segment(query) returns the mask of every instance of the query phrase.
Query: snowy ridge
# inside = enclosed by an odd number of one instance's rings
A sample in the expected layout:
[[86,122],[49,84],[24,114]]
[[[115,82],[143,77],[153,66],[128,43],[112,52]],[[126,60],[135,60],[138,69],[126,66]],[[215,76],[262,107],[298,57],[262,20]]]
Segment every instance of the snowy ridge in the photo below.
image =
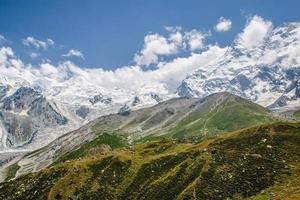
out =
[[[222,59],[215,65],[204,67],[199,66],[198,70],[185,78],[177,90],[177,94],[181,96],[199,97],[222,91],[227,91],[247,98],[259,104],[273,108],[294,104],[300,97],[300,87],[299,83],[300,77],[300,61],[299,57],[300,43],[300,23],[287,23],[270,31],[262,42],[255,46],[250,48],[245,48],[238,39],[234,43],[228,50]],[[281,99],[281,104],[275,102]]]
[[[8,47],[7,52],[5,65],[0,65],[1,72],[0,79],[0,111],[1,130],[0,135],[2,143],[0,146],[0,151],[16,151],[33,150],[37,148],[42,147],[63,134],[76,129],[90,121],[98,117],[112,113],[117,113],[122,106],[129,105],[131,109],[135,109],[156,104],[160,100],[168,99],[176,95],[170,93],[161,85],[151,84],[142,86],[138,88],[123,87],[102,87],[103,83],[95,77],[93,70],[83,70],[69,62],[56,67],[46,64],[40,68],[35,68],[25,65],[12,54]],[[39,113],[45,113],[49,116],[49,110],[45,110],[50,107],[53,113],[66,118],[66,123],[55,124],[47,123],[47,119],[40,121],[36,118],[27,120],[26,127],[30,127],[35,126],[35,131],[26,132],[23,123],[25,119],[21,118],[23,116],[28,116],[29,109],[32,109],[33,101],[40,97],[48,107],[39,106]],[[40,95],[28,102],[26,94],[17,97],[22,102],[19,110],[9,109],[5,109],[4,102],[16,95],[20,88],[30,88],[34,94]],[[7,136],[11,136],[14,138],[10,145],[6,145],[8,141]],[[12,130],[13,122],[17,118],[17,128]],[[139,97],[139,102],[133,103],[135,97]],[[84,117],[81,115],[82,111],[82,106],[84,106]],[[22,107],[24,102],[28,107]],[[104,100],[97,100],[103,96]],[[90,101],[95,98],[97,101]],[[15,65],[16,62],[20,64]]]

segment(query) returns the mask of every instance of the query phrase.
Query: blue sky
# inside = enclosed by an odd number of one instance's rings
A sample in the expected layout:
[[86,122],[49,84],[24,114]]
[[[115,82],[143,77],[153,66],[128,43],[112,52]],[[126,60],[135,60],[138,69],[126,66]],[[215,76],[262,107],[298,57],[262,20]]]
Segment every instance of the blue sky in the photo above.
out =
[[[33,60],[28,55],[32,53],[41,54],[40,58],[48,58],[54,63],[67,58],[61,56],[71,49],[80,50],[85,58],[77,57],[68,58],[79,65],[87,67],[101,67],[105,69],[113,69],[134,63],[134,55],[143,48],[144,38],[147,34],[152,33],[166,34],[165,26],[181,26],[185,32],[193,29],[212,34],[207,39],[208,43],[217,43],[221,46],[229,45],[238,33],[242,31],[249,16],[257,15],[269,20],[276,26],[285,22],[300,21],[300,1],[294,0],[279,1],[275,0],[211,0],[207,1],[193,0],[115,0],[87,0],[83,1],[73,0],[0,0],[0,34],[4,36],[17,54],[26,62],[41,62],[41,60]],[[42,48],[38,50],[24,44],[23,38],[32,37],[45,42],[49,38],[54,41],[54,45],[48,44],[47,49]],[[223,32],[218,32],[213,29],[221,16],[233,22],[230,30]]]

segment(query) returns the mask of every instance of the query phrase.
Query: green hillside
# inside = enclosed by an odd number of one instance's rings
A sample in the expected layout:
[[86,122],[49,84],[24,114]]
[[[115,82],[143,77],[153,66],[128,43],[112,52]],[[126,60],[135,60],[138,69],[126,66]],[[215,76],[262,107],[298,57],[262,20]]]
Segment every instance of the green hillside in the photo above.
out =
[[[19,167],[12,166],[7,168],[7,177],[12,178],[16,173],[25,174],[37,171],[54,163],[71,159],[76,159],[91,153],[104,152],[113,149],[153,140],[164,137],[188,141],[199,141],[211,136],[257,125],[277,121],[271,115],[269,110],[247,100],[231,94],[223,92],[210,95],[204,98],[177,98],[162,102],[152,107],[132,111],[127,115],[112,114],[98,118],[77,130],[68,133],[56,139],[48,145],[25,156],[18,162]],[[102,144],[102,146],[97,145]]]
[[300,110],[299,110],[295,112],[294,113],[294,117],[299,118],[300,120]]
[[80,159],[58,163],[39,172],[22,176],[14,180],[2,183],[0,187],[0,199],[6,200],[11,199],[44,199],[128,199],[132,200],[153,199],[245,199],[300,199],[300,192],[300,123],[275,123],[267,125],[262,125],[212,137],[197,143],[183,143],[170,139],[164,139],[137,145],[129,149],[125,148],[120,148],[116,150],[87,155]]
[[146,108],[131,112],[128,116],[120,116],[112,115],[100,121],[93,127],[95,132],[114,131],[126,135],[133,135],[133,139],[144,140],[143,138],[151,138],[163,135],[170,136],[174,138],[204,138],[211,135],[240,129],[260,124],[276,121],[270,114],[269,110],[261,106],[250,101],[231,94],[229,93],[223,92],[210,95],[204,98],[183,98],[173,99],[159,104],[150,108]]
[[222,101],[215,105],[209,106],[203,106],[202,109],[199,109],[192,112],[178,123],[175,128],[170,129],[170,134],[177,138],[188,137],[194,136],[195,137],[201,137],[222,132],[232,131],[251,126],[270,122],[274,120],[269,114],[268,110],[258,105],[246,100],[236,96],[227,94],[227,97]]

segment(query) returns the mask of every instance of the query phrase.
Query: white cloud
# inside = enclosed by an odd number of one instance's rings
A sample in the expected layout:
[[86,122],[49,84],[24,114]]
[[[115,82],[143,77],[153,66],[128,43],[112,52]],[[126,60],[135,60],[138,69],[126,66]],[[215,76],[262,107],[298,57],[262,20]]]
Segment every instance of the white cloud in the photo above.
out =
[[[27,81],[34,84],[50,89],[58,85],[66,87],[80,87],[71,85],[74,84],[74,79],[84,87],[89,85],[89,88],[105,88],[109,90],[114,90],[115,88],[119,88],[123,90],[137,91],[143,88],[148,88],[149,91],[154,92],[159,92],[166,91],[170,93],[174,92],[182,80],[189,74],[200,67],[205,68],[216,63],[221,56],[225,53],[227,49],[216,46],[209,46],[206,50],[200,53],[193,53],[187,57],[180,57],[166,63],[162,62],[158,63],[159,67],[153,70],[144,71],[140,66],[126,66],[113,70],[104,70],[101,68],[90,69],[77,66],[70,61],[66,61],[55,66],[55,65],[48,63],[43,63],[37,68],[32,68],[24,66],[21,61],[19,64],[14,63],[12,64],[11,59],[14,59],[14,54],[10,48],[0,49],[0,64],[1,72],[4,71],[4,75],[11,77],[17,76],[18,74],[22,77],[24,72]],[[11,64],[6,64],[3,71],[1,67],[1,63],[6,63],[8,62]],[[154,90],[153,88],[160,88],[159,91]]]
[[[227,48],[221,48],[217,46],[209,46],[206,50],[200,53],[194,53],[187,57],[177,58],[169,62],[164,63],[162,62],[158,63],[158,68],[151,70],[144,71],[141,67],[137,66],[125,66],[117,69],[113,71],[111,70],[104,70],[100,68],[92,69],[87,69],[81,68],[77,66],[70,62],[65,62],[59,67],[59,71],[57,72],[57,76],[62,76],[62,70],[60,70],[64,64],[64,68],[66,68],[73,74],[82,78],[92,84],[98,85],[105,88],[120,88],[138,90],[141,86],[152,85],[159,85],[163,86],[172,92],[176,89],[181,81],[189,74],[200,67],[205,68],[210,65],[215,64],[220,58],[226,52]],[[51,67],[51,72],[56,70],[52,67]]]
[[[0,68],[8,68],[12,67],[16,68],[21,69],[24,65],[22,61],[16,57],[13,51],[10,47],[0,47]],[[1,72],[2,74],[2,71]]]
[[265,50],[264,54],[260,59],[260,60],[262,64],[270,65],[274,63],[278,58],[278,55],[276,51],[274,50]]
[[273,26],[271,21],[266,20],[259,16],[255,16],[251,18],[250,18],[243,31],[243,32],[238,35],[237,42],[237,46],[240,48],[252,48],[261,45],[264,41],[265,39],[271,31]]
[[0,72],[1,70],[0,76],[0,80],[2,84],[4,84],[10,80],[11,78],[16,81],[18,82],[20,80],[27,80],[28,76],[30,73],[26,68],[25,70],[25,66],[21,60],[16,57],[13,51],[10,47],[0,47]]
[[166,83],[170,91],[174,91],[178,86],[181,81],[188,75],[200,68],[205,69],[209,66],[214,64],[224,55],[228,47],[222,48],[218,46],[214,45],[213,46],[209,46],[206,50],[200,53],[193,53],[187,57],[177,58],[171,61],[166,63],[162,63],[158,65],[159,67],[157,70],[151,71],[152,77],[155,81]]
[[183,36],[181,32],[177,31],[172,33],[169,35],[169,41],[173,42],[174,43],[178,46],[180,46],[182,44],[183,40]]
[[40,65],[40,72],[44,75],[49,77],[49,76],[54,78],[54,76],[55,78],[57,73],[58,75],[58,71],[56,67],[48,63],[44,63]]
[[176,54],[179,50],[179,44],[174,40],[178,40],[178,36],[173,36],[173,40],[169,41],[168,40],[167,38],[161,35],[157,34],[150,34],[145,36],[144,41],[144,45],[142,50],[134,56],[134,61],[139,65],[146,65],[155,64],[158,62],[159,56],[164,55],[169,55]]
[[40,54],[35,52],[33,52],[28,55],[31,57],[29,58],[34,59],[40,56]]
[[4,37],[4,36],[0,34],[0,45],[6,44],[11,42],[10,41]]
[[37,49],[42,49],[46,50],[49,46],[53,46],[54,45],[54,41],[53,40],[48,38],[46,41],[39,40],[34,38],[35,37],[28,36],[30,37],[26,37],[28,38],[22,40],[23,44],[26,46],[33,47]]
[[296,43],[298,44],[291,45],[287,47],[286,51],[286,55],[287,55],[282,61],[283,66],[287,67],[286,68],[295,66],[299,66],[300,64],[300,42]]
[[190,50],[192,51],[204,48],[204,40],[209,34],[198,31],[194,29],[194,30],[187,32],[186,31],[184,37],[188,44]]
[[224,32],[230,30],[232,26],[232,21],[229,19],[223,18],[225,17],[220,17],[218,21],[218,22],[215,27],[214,26],[215,31],[220,32]]
[[182,31],[182,27],[180,26],[174,26],[176,27],[172,26],[166,26],[164,27],[167,31],[172,32],[181,32]]
[[174,55],[178,53],[182,50],[188,49],[192,52],[196,50],[203,49],[205,46],[204,41],[206,37],[210,35],[209,33],[205,33],[194,29],[190,31],[183,32],[181,26],[172,27],[168,26],[164,28],[170,33],[166,37],[157,33],[153,34],[146,35],[144,39],[144,45],[142,49],[134,56],[134,60],[136,64],[140,65],[144,65],[146,66],[152,64],[156,64],[160,62],[159,58],[163,56]]
[[61,55],[64,57],[79,57],[83,59],[84,59],[84,56],[82,52],[78,50],[74,49],[72,49],[66,54]]
[[[132,66],[124,66],[114,70],[105,70],[101,68],[90,69],[77,66],[74,63],[67,61],[60,63],[57,66],[49,63],[43,63],[37,69],[26,68],[28,74],[32,73],[32,76],[28,75],[27,77],[39,77],[31,81],[41,84],[46,82],[45,87],[54,88],[50,84],[57,83],[61,87],[75,87],[70,85],[77,83],[92,89],[99,88],[105,88],[109,90],[114,90],[114,89],[136,91],[147,86],[151,88],[157,87],[166,88],[169,93],[173,92],[185,77],[198,69],[207,70],[213,70],[215,65],[224,55],[229,49],[228,47],[222,48],[217,45],[205,45],[205,38],[210,34],[194,30],[184,32],[181,27],[165,27],[168,32],[165,36],[158,34],[149,34],[145,36],[143,48],[135,55],[135,60],[136,64]],[[272,23],[258,16],[253,16],[247,23],[242,33],[237,36],[236,45],[246,48],[250,48],[259,45],[265,40],[272,28]],[[287,66],[293,63],[300,63],[300,50],[299,45],[295,43],[295,45],[291,45],[284,50],[285,54],[276,52],[271,49],[265,52],[264,57],[260,58],[263,62],[270,65],[282,55],[286,56],[283,61]],[[4,48],[0,48],[0,66],[6,66],[4,71],[1,67],[1,73],[6,70],[6,74],[13,76],[19,72],[13,70],[23,65],[21,61],[16,58],[11,48],[8,47]],[[174,55],[181,51],[186,49],[190,50],[188,56],[184,57],[171,58],[171,60],[164,61],[160,61],[160,56]],[[83,57],[83,55],[79,50],[72,49],[62,56],[67,57],[74,56]],[[148,65],[151,64],[156,64],[158,68],[144,71],[142,65]],[[49,40],[47,44],[52,44]],[[45,48],[42,46],[35,48]],[[200,49],[202,51],[194,51]]]
[[0,63],[1,65],[5,65],[8,61],[8,58],[14,56],[14,54],[11,48],[9,47],[1,47],[0,50]]

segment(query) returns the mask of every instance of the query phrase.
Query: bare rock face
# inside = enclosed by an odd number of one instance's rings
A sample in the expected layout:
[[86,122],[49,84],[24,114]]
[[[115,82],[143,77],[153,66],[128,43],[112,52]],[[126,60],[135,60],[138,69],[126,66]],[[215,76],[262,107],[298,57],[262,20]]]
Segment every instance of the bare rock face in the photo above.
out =
[[80,118],[84,119],[88,116],[89,112],[90,111],[88,107],[84,106],[80,106],[76,111],[76,116],[77,114]]
[[158,94],[152,93],[151,92],[151,96],[155,101],[156,99],[157,104],[158,103],[162,101],[162,99]]
[[135,96],[132,103],[132,106],[134,106],[138,105],[141,101],[139,97],[137,96]]
[[12,95],[3,99],[1,108],[5,110],[10,111],[20,112],[23,110],[28,109],[33,102],[37,99],[41,97],[41,94],[34,90],[34,89],[27,87],[21,87]]
[[128,116],[130,114],[131,110],[129,106],[125,104],[125,105],[120,108],[118,112],[119,115],[124,116]]
[[95,104],[99,102],[103,103],[104,104],[110,104],[112,102],[112,98],[110,97],[105,96],[101,94],[97,94],[99,95],[96,95],[89,99],[90,103],[94,105]]
[[31,142],[35,135],[42,131],[46,128],[59,126],[67,124],[67,119],[61,114],[57,111],[55,104],[50,102],[39,92],[29,87],[21,87],[14,93],[10,96],[4,98],[1,102],[0,117],[0,121],[2,124],[2,143],[2,147],[19,147]]

